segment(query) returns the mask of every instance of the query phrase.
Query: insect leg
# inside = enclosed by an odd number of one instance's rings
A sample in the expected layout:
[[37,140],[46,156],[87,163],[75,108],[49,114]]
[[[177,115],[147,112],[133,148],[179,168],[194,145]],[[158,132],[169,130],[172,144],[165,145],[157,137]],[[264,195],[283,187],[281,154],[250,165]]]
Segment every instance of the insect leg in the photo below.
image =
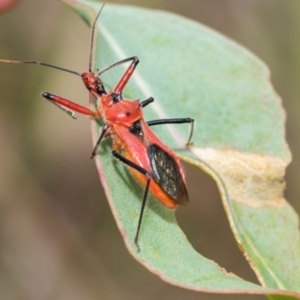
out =
[[138,239],[141,226],[142,220],[143,215],[149,189],[151,178],[151,174],[146,170],[135,163],[129,160],[120,154],[115,150],[113,150],[112,153],[114,157],[118,159],[126,165],[138,171],[143,174],[147,177],[147,181],[143,197],[141,209],[139,218],[138,223],[138,225],[134,241],[138,249],[139,252],[140,250],[140,249],[138,245]]
[[149,121],[146,123],[150,126],[166,124],[178,124],[189,123],[191,124],[191,128],[190,133],[187,144],[185,145],[190,145],[190,142],[193,134],[194,128],[194,119],[190,118],[175,118],[173,119],[162,119]]
[[114,93],[119,94],[122,92],[128,81],[132,75],[139,61],[138,57],[135,56],[121,61],[111,66],[112,67],[116,66],[125,62],[128,61],[132,60],[132,62],[128,68],[126,70],[113,90]]
[[74,111],[75,111],[82,114],[89,115],[92,117],[100,117],[99,113],[93,111],[86,107],[80,105],[71,101],[56,95],[48,93],[49,92],[46,92],[42,93],[42,96],[61,109],[72,117],[76,119]]
[[133,64],[135,60],[136,61],[138,62],[135,62],[136,66],[138,64],[139,60],[136,56],[132,56],[134,57],[131,57],[124,59],[112,64],[109,66],[99,71],[98,70],[97,77],[98,77],[102,74],[109,70],[122,64],[130,61],[133,61]]
[[142,108],[146,106],[154,101],[154,98],[153,97],[149,97],[148,99],[141,101],[140,105]]
[[109,128],[110,127],[106,124],[102,127],[102,131],[95,145],[90,158],[92,159],[96,154],[96,152],[102,140],[105,136],[105,135],[107,132]]

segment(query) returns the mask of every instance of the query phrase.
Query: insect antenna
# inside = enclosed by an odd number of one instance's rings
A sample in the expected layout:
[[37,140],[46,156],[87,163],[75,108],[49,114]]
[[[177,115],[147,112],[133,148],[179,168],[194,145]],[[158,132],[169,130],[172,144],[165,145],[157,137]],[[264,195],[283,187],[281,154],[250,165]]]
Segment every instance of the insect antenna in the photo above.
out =
[[93,54],[94,50],[95,32],[96,24],[99,17],[104,7],[105,3],[101,6],[100,10],[97,15],[93,23],[92,27],[91,38],[90,44],[89,61],[89,69],[88,69],[91,74],[92,72]]
[[60,67],[53,65],[45,63],[38,61],[20,61],[8,60],[4,60],[0,59],[0,62],[9,63],[26,64],[36,64],[52,68],[64,71],[70,73],[80,76],[81,76],[81,74],[75,71],[74,71]]

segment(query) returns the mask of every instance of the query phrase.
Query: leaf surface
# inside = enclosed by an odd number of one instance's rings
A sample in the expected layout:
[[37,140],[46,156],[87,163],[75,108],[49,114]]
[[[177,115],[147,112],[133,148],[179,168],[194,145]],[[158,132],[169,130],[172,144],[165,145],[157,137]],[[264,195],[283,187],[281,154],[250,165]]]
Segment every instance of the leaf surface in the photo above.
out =
[[[298,217],[283,197],[285,169],[291,158],[284,136],[285,115],[279,98],[269,82],[270,75],[266,66],[251,53],[227,38],[204,26],[173,14],[129,6],[106,5],[99,19],[94,68],[100,69],[122,59],[135,55],[139,57],[140,63],[124,92],[126,98],[143,100],[153,95],[155,102],[145,108],[145,120],[164,118],[191,117],[197,121],[192,146],[188,149],[184,147],[188,134],[188,126],[160,126],[154,130],[166,144],[173,148],[181,158],[197,166],[212,176],[217,182],[232,231],[241,250],[254,270],[263,287],[250,283],[226,271],[194,250],[178,226],[173,212],[163,206],[151,196],[148,201],[143,220],[139,242],[141,250],[138,254],[134,241],[143,190],[128,173],[124,166],[113,159],[111,153],[111,139],[103,142],[96,160],[101,180],[117,223],[128,249],[135,258],[167,282],[183,287],[199,291],[226,293],[268,294],[270,299],[300,299],[300,295],[292,292],[300,292],[300,262]],[[100,8],[99,3],[80,0],[66,1],[90,26]],[[124,70],[121,66],[101,77],[108,87],[112,88]],[[95,142],[99,134],[99,125],[93,122],[92,127]]]

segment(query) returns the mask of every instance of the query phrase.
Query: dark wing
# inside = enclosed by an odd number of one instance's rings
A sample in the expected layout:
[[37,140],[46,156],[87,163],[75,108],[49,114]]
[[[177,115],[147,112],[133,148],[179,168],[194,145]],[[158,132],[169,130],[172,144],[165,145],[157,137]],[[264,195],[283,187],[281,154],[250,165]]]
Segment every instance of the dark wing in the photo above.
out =
[[148,151],[153,177],[156,182],[160,185],[164,192],[168,195],[175,201],[182,205],[188,204],[188,195],[185,183],[179,169],[178,165],[173,156],[169,154],[157,145],[153,144],[149,146]]

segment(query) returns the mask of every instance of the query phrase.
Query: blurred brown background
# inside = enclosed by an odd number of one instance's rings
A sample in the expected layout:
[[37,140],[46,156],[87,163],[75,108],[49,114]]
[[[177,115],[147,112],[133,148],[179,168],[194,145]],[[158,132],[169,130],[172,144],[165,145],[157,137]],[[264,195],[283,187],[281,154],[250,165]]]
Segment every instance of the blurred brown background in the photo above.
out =
[[[72,75],[37,66],[0,64],[0,256],[0,299],[88,299],[186,299],[265,299],[261,296],[203,294],[185,290],[166,284],[135,261],[127,252],[112,216],[102,190],[94,164],[89,158],[92,146],[89,119],[81,116],[76,122],[42,99],[39,92],[46,91],[56,93],[84,104],[83,99],[87,99],[87,92],[78,78]],[[292,151],[294,159],[287,171],[287,198],[299,213],[300,209],[299,201],[300,149],[298,132],[300,127],[300,41],[299,37],[300,19],[300,3],[296,0],[283,1],[275,0],[213,0],[162,1],[124,0],[115,2],[131,4],[175,12],[203,23],[230,37],[248,48],[268,64],[272,73],[272,82],[283,99],[283,104],[287,112],[287,139]],[[30,0],[22,2],[12,10],[0,16],[0,58],[24,60],[39,60],[65,67],[81,72],[87,68],[89,29],[75,14],[59,2]],[[216,260],[221,266],[248,280],[256,282],[255,277],[239,252],[230,231],[215,184],[208,176],[190,166],[186,166],[188,184],[191,197],[191,205],[177,211],[178,221],[196,249],[208,258]]]

